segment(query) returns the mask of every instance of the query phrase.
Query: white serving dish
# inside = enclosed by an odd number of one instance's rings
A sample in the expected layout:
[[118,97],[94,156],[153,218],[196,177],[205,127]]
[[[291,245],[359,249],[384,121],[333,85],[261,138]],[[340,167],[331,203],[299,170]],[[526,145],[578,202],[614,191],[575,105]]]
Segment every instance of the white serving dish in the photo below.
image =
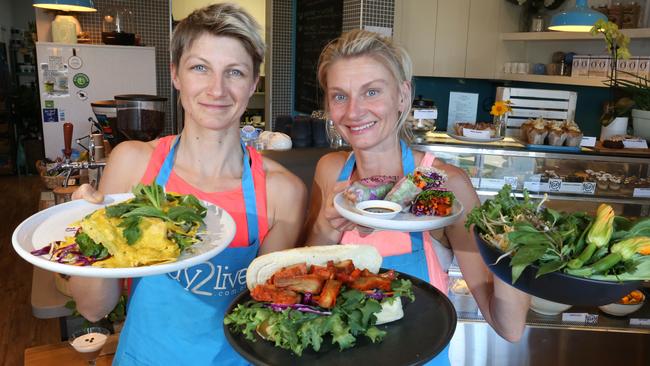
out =
[[363,215],[371,217],[386,219],[390,219],[396,216],[400,212],[402,211],[402,206],[397,203],[385,200],[370,200],[366,201],[363,201],[356,204],[356,207]]
[[565,311],[572,307],[572,305],[559,303],[551,301],[541,298],[535,296],[531,296],[531,300],[530,309],[537,313],[544,315],[553,316],[560,314]]
[[637,304],[627,304],[613,303],[605,305],[599,306],[600,310],[607,314],[617,316],[625,316],[629,314],[633,313],[639,310],[643,305],[646,299]]

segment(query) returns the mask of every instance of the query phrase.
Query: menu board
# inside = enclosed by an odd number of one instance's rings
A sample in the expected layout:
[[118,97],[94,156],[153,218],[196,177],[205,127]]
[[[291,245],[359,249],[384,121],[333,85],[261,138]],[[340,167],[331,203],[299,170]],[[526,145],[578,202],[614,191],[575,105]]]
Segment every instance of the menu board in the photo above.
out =
[[295,75],[295,94],[294,98],[296,111],[309,114],[314,110],[322,109],[322,95],[317,78],[317,65],[321,50],[327,43],[341,35],[343,8],[343,0],[299,0],[297,4],[296,18]]

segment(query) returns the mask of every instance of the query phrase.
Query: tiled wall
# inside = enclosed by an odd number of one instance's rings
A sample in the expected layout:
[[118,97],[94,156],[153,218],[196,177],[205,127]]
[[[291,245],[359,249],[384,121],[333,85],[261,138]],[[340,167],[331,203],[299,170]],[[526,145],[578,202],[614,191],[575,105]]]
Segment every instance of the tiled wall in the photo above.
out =
[[343,5],[343,13],[342,30],[343,32],[361,28],[361,17],[362,11],[361,11],[363,0],[344,0]]
[[156,66],[157,92],[159,96],[168,98],[166,105],[166,117],[164,135],[171,134],[173,130],[171,107],[171,80],[169,72],[169,64],[170,60],[169,51],[170,32],[171,26],[170,4],[169,0],[95,0],[94,4],[98,11],[91,13],[77,13],[76,16],[79,21],[84,32],[89,32],[93,44],[101,44],[102,19],[111,6],[127,7],[134,12],[134,32],[139,35],[144,46],[156,47]]
[[389,28],[393,29],[394,9],[394,0],[362,0],[363,10],[361,18],[362,26],[373,26]]
[[[293,2],[298,0],[269,0],[271,6],[267,5],[267,9],[272,8],[272,19],[270,23],[272,28],[271,72],[270,87],[270,110],[267,115],[272,119],[269,127],[273,130],[275,119],[278,115],[294,114],[293,107],[293,70],[292,66],[294,58],[293,40],[294,16],[295,7]],[[343,0],[343,18],[342,31],[347,31],[365,26],[377,26],[393,28],[394,0]]]
[[274,131],[274,126],[275,120],[278,115],[288,115],[292,114],[293,108],[293,51],[293,19],[294,7],[293,0],[273,0],[271,7],[267,6],[267,10],[271,8],[272,16],[272,35],[270,44],[271,56],[270,88],[266,88],[267,93],[270,93],[270,109],[266,114],[270,119],[269,128]]

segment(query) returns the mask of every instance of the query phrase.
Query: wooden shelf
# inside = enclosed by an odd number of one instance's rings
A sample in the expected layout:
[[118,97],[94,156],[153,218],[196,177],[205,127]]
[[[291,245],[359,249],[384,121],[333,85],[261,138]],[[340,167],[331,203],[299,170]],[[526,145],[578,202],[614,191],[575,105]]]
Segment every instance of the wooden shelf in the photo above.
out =
[[[504,41],[549,41],[568,40],[566,41],[575,40],[591,40],[600,41],[603,35],[593,36],[588,32],[563,32],[551,31],[549,32],[528,32],[506,33],[501,33],[500,39]],[[622,32],[631,38],[650,38],[650,28],[638,28],[634,29],[623,29]]]
[[524,74],[511,74],[499,73],[496,78],[503,80],[522,81],[527,82],[546,83],[568,85],[573,85],[595,87],[608,87],[604,83],[605,79],[596,78],[574,77],[564,76],[546,75]]

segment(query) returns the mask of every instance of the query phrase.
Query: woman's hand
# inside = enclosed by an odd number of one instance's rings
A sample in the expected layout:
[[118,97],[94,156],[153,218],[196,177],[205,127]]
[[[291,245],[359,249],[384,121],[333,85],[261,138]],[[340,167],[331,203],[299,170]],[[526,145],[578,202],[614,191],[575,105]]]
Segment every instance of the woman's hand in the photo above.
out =
[[341,182],[336,182],[333,186],[332,190],[327,196],[323,213],[324,218],[326,219],[331,227],[340,232],[352,230],[354,229],[356,225],[348,220],[342,217],[336,209],[333,204],[335,196],[339,193],[344,191],[348,187],[349,183],[348,181],[343,181]]
[[91,203],[98,204],[104,202],[104,195],[100,192],[94,189],[91,185],[86,183],[82,185],[75,191],[73,193],[71,197],[72,200],[83,199]]

